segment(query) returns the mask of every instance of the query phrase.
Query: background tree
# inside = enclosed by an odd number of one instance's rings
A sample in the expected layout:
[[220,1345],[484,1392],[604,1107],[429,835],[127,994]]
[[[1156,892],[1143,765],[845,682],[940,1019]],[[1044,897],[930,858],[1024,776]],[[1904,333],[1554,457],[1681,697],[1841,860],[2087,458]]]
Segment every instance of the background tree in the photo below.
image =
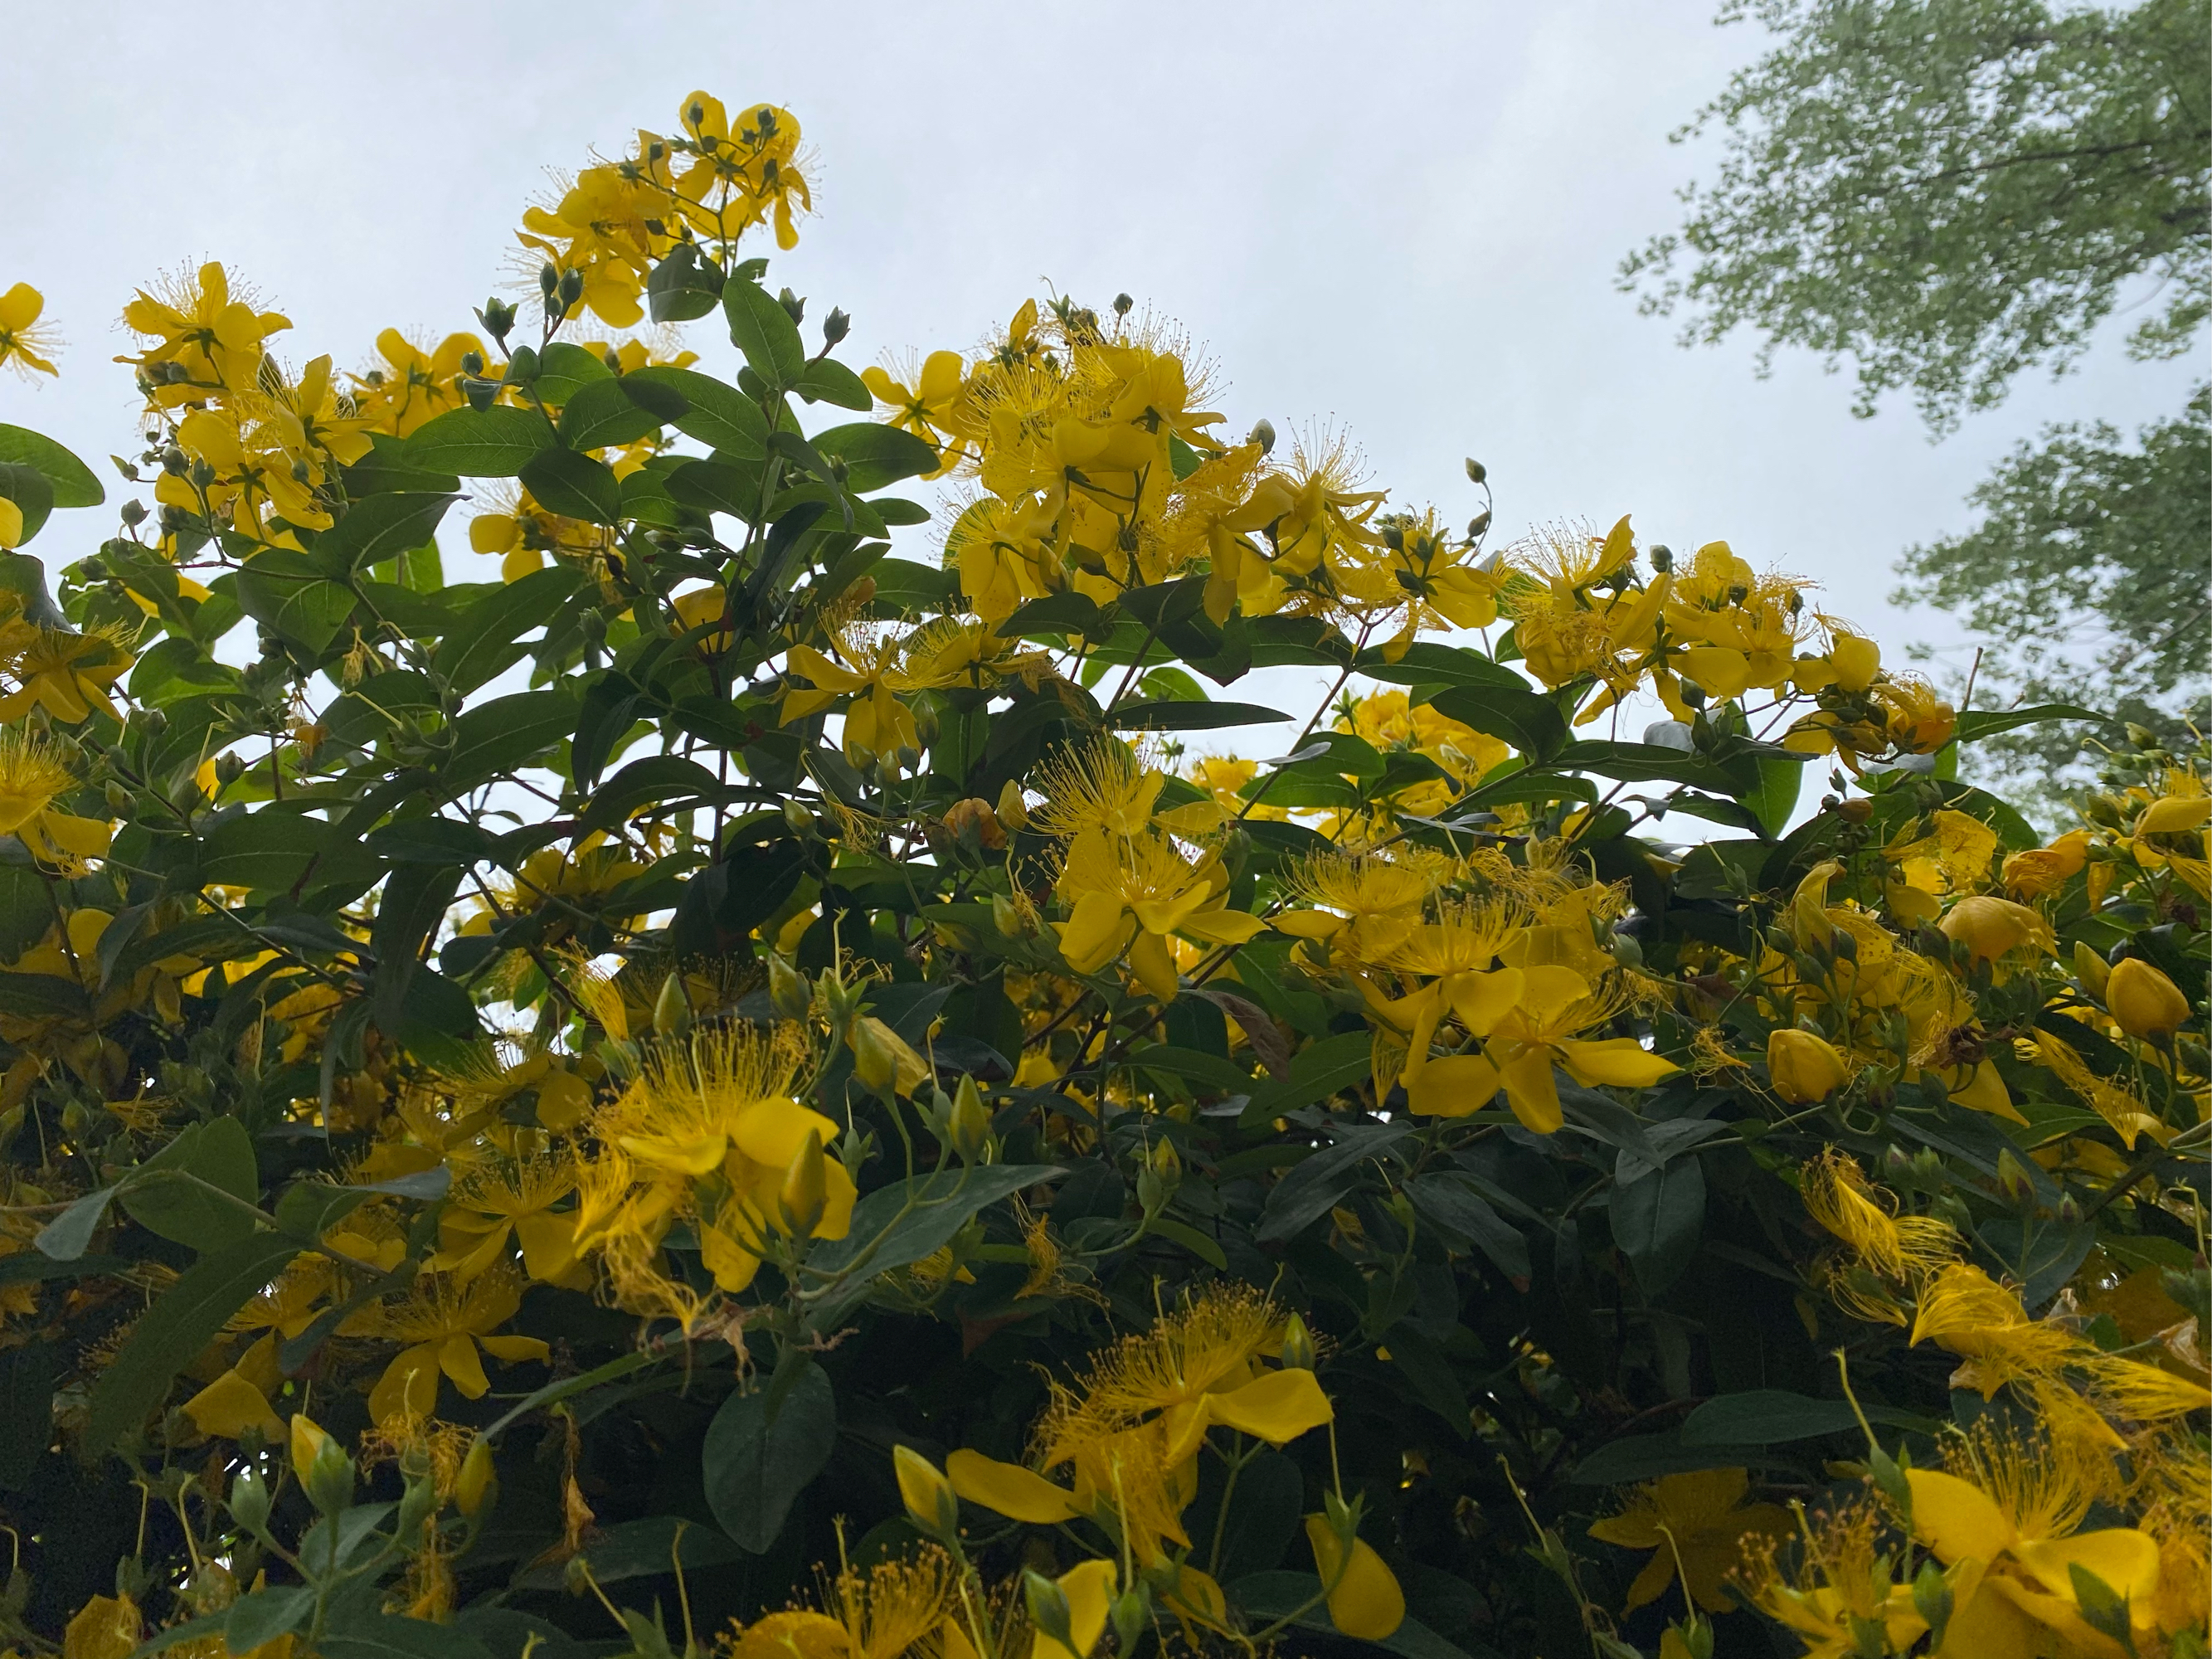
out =
[[[1728,148],[1713,182],[1685,187],[1686,222],[1626,259],[1621,281],[1654,313],[1688,311],[1684,343],[1714,343],[1742,324],[1762,332],[1761,368],[1783,345],[1854,361],[1861,416],[1887,391],[1909,390],[1934,431],[1948,432],[1963,411],[1994,406],[2025,368],[2070,368],[2117,305],[2148,291],[2148,313],[2126,345],[2140,359],[2179,356],[2198,337],[2212,301],[2212,240],[2206,0],[2155,0],[2126,9],[2052,8],[2032,0],[1733,0],[1717,22],[1761,21],[1778,41],[1674,137],[1726,126]],[[1978,530],[1909,553],[1899,599],[1943,605],[1986,637],[1978,701],[2040,697],[2057,684],[2163,734],[2204,708],[2203,619],[2207,434],[2200,402],[2130,447],[2111,428],[2053,428],[2015,453],[1972,498],[1988,516]],[[2039,769],[2046,793],[2070,782],[2075,734],[2047,728],[2014,748],[1985,750],[1984,766]]]

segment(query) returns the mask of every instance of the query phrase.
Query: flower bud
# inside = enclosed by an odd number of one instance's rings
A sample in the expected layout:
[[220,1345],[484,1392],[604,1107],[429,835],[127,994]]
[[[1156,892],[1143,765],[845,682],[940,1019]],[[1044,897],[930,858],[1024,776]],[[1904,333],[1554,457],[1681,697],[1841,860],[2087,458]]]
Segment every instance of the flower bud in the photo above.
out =
[[1467,458],[1464,464],[1467,476],[1470,483],[1480,486],[1486,483],[1486,470],[1481,463],[1471,457]]
[[1276,441],[1277,433],[1270,420],[1263,417],[1255,422],[1248,435],[1247,442],[1259,445],[1263,456],[1270,454]]
[[1813,1033],[1792,1028],[1778,1028],[1769,1035],[1767,1062],[1772,1088],[1785,1103],[1793,1105],[1809,1105],[1827,1098],[1850,1079],[1850,1067],[1844,1056],[1824,1039]]
[[290,1423],[290,1452],[294,1472],[315,1508],[326,1515],[335,1515],[349,1506],[354,1484],[351,1462],[343,1447],[303,1413],[295,1413]]
[[923,1455],[902,1443],[893,1448],[894,1466],[902,1499],[912,1521],[923,1533],[949,1542],[958,1537],[958,1499],[947,1477]]
[[1025,937],[1031,930],[1028,912],[1006,895],[994,894],[991,903],[994,927],[1001,936],[1008,938]]
[[271,1504],[270,1488],[255,1467],[250,1464],[242,1468],[234,1480],[228,1504],[234,1517],[248,1533],[258,1536],[265,1533]]
[[784,1219],[795,1237],[811,1237],[826,1207],[826,1167],[820,1133],[810,1128],[805,1141],[788,1165],[778,1196]]
[[1075,1649],[1072,1627],[1072,1610],[1066,1591],[1055,1582],[1032,1570],[1024,1571],[1023,1592],[1030,1621],[1036,1629],[1072,1652]]
[[404,1483],[396,1519],[395,1538],[400,1548],[410,1551],[421,1548],[426,1527],[439,1507],[435,1482],[424,1474],[410,1476]]
[[655,1003],[653,1016],[653,1029],[662,1037],[678,1038],[689,1032],[692,1023],[692,1011],[680,973],[672,971],[666,975]]
[[975,1164],[988,1149],[992,1121],[973,1076],[963,1075],[957,1086],[947,1119],[950,1143],[956,1154],[965,1163]]
[[2170,1036],[2191,1018],[2189,1000],[2163,972],[2149,963],[2131,957],[2123,959],[2110,973],[2106,988],[2106,1006],[2123,1030],[2137,1038],[2151,1041]]
[[834,307],[823,321],[823,331],[825,344],[835,347],[849,334],[850,322],[849,315],[838,307]]
[[855,1023],[851,1037],[854,1073],[864,1085],[879,1097],[887,1097],[896,1091],[896,1060],[894,1052],[883,1041],[873,1020],[863,1018]]
[[793,798],[787,797],[782,803],[781,811],[787,826],[793,834],[802,839],[812,839],[817,827],[813,813],[802,803]]
[[1146,1627],[1151,1612],[1149,1587],[1140,1579],[1114,1599],[1109,1608],[1109,1619],[1116,1638],[1115,1653],[1133,1654],[1137,1650],[1138,1638]]
[[497,1480],[491,1443],[481,1436],[473,1442],[463,1461],[457,1477],[453,1493],[457,1508],[465,1519],[474,1520],[489,1509],[497,1494]]
[[1313,1370],[1316,1361],[1316,1351],[1309,1328],[1300,1316],[1293,1310],[1286,1322],[1280,1351],[1281,1362],[1285,1369]]
[[1996,1175],[1999,1184],[2008,1199],[2015,1203],[2024,1202],[2033,1192],[2033,1183],[2028,1170],[2008,1145],[2000,1150],[1996,1167]]
[[780,952],[772,952],[767,960],[770,1000],[777,1013],[785,1019],[798,1020],[805,1016],[811,1000],[811,990],[807,982]]
[[1133,307],[1134,303],[1133,296],[1125,292],[1116,295],[1112,303],[1113,310],[1117,317],[1125,317]]
[[789,317],[794,326],[803,323],[805,301],[794,294],[787,286],[781,289],[776,296],[778,303]]
[[1023,789],[1018,781],[1011,779],[1003,786],[994,808],[994,817],[1005,828],[1018,830],[1027,828],[1029,818]]
[[2103,1000],[2106,995],[2112,968],[2097,951],[2084,941],[2076,940],[2072,948],[2072,963],[2077,978],[2084,989],[2092,996]]
[[1929,1627],[1933,1650],[1942,1649],[1944,1632],[1954,1609],[1954,1594],[1950,1584],[1936,1560],[1924,1561],[1911,1585],[1911,1597],[1915,1610]]

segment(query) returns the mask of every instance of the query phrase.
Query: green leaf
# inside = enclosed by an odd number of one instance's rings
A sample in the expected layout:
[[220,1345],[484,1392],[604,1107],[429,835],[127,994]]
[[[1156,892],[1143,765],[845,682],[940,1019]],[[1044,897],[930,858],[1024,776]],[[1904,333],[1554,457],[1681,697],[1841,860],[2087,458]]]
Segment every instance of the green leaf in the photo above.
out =
[[410,552],[434,541],[437,527],[451,505],[460,498],[456,493],[394,492],[373,495],[350,506],[332,528],[318,538],[315,552],[328,568],[362,569]]
[[671,416],[671,423],[689,436],[732,459],[756,461],[765,459],[769,425],[759,406],[728,384],[693,369],[655,367],[640,369],[623,378],[628,384],[650,383],[668,388],[683,397],[686,406],[684,413]]
[[254,556],[237,574],[235,593],[245,614],[319,655],[353,613],[356,598],[348,587],[331,579],[320,560],[287,550],[274,548]]
[[590,386],[615,378],[599,349],[588,349],[572,342],[557,341],[543,349],[531,386],[541,400],[550,406],[562,406]]
[[21,524],[19,540],[25,543],[35,537],[50,516],[55,504],[52,483],[42,473],[27,465],[0,462],[0,498],[12,501],[19,510]]
[[774,389],[787,390],[794,386],[805,368],[806,356],[797,326],[778,301],[753,280],[734,280],[726,283],[721,296],[732,343],[741,349],[753,372]]
[[489,1650],[478,1640],[448,1626],[362,1608],[334,1615],[317,1646],[322,1659],[493,1659]]
[[1229,1267],[1226,1255],[1218,1242],[1189,1224],[1164,1215],[1153,1217],[1146,1227],[1149,1234],[1164,1237],[1179,1244],[1218,1270],[1226,1272]]
[[722,461],[694,459],[686,460],[666,474],[667,490],[677,502],[704,512],[725,514],[750,524],[756,520],[762,511],[762,476],[758,471]]
[[781,1532],[793,1502],[821,1470],[835,1444],[837,1427],[836,1400],[829,1376],[813,1360],[803,1355],[787,1362],[801,1367],[788,1381],[781,1375],[725,1401],[706,1432],[701,1466],[708,1504],[725,1534],[754,1555],[767,1553]]
[[[625,1579],[663,1576],[678,1564],[686,1572],[728,1565],[742,1560],[745,1553],[713,1528],[674,1516],[656,1516],[621,1522],[594,1533],[582,1555],[594,1580],[603,1584]],[[564,1587],[564,1563],[553,1563],[528,1571],[517,1581],[517,1589],[557,1590]]]
[[118,1188],[112,1185],[82,1195],[35,1235],[35,1245],[41,1254],[57,1262],[75,1262],[82,1257]]
[[1363,1030],[1329,1036],[1314,1043],[1293,1056],[1288,1078],[1271,1081],[1255,1094],[1239,1118],[1241,1126],[1249,1127],[1262,1125],[1288,1112],[1331,1097],[1370,1078],[1372,1069],[1371,1036]]
[[119,1203],[135,1220],[159,1236],[204,1253],[250,1235],[255,1224],[252,1215],[174,1175],[190,1175],[252,1206],[259,1197],[259,1179],[252,1138],[236,1118],[225,1116],[191,1125],[125,1178],[119,1191]]
[[866,1281],[882,1273],[923,1259],[950,1242],[981,1209],[1028,1187],[1060,1178],[1068,1172],[1062,1165],[988,1165],[941,1170],[890,1183],[866,1195],[855,1206],[847,1238],[817,1247],[808,1259],[808,1267],[834,1273],[856,1262],[872,1243],[877,1245],[860,1271],[816,1307],[811,1317],[818,1328],[832,1323],[866,1293]]
[[[1261,1245],[1286,1243],[1322,1217],[1360,1181],[1365,1164],[1389,1152],[1415,1128],[1412,1121],[1401,1119],[1387,1124],[1344,1128],[1333,1146],[1310,1154],[1280,1179],[1270,1191],[1253,1237]],[[1363,1047],[1363,1066],[1368,1037],[1356,1033]]]
[[103,487],[95,474],[69,449],[43,434],[15,425],[0,424],[0,463],[25,466],[41,475],[48,483],[52,507],[74,508],[100,505],[106,499]]
[[1663,744],[1603,741],[1572,742],[1549,757],[1549,763],[1565,770],[1593,772],[1618,781],[1635,782],[1668,781],[1693,786],[1739,798],[1756,785],[1758,775],[1750,766],[1725,767],[1710,757]]
[[1285,721],[1292,718],[1277,710],[1249,703],[1194,702],[1178,700],[1149,700],[1121,705],[1107,713],[1104,724],[1119,730],[1145,729],[1167,731],[1209,730]]
[[873,407],[874,398],[859,375],[843,364],[827,357],[809,361],[793,388],[809,403],[821,402],[858,411],[867,411]]
[[495,404],[486,409],[460,408],[437,416],[416,430],[407,441],[406,459],[412,465],[476,477],[516,477],[532,457],[554,444],[555,434],[544,417],[533,410]]
[[495,699],[464,712],[453,723],[454,744],[436,782],[440,794],[449,799],[497,775],[509,774],[546,753],[574,730],[576,702],[568,691],[550,690],[515,694]]
[[650,316],[656,324],[691,320],[708,314],[719,306],[725,279],[718,265],[701,258],[694,243],[678,243],[651,271],[645,284]]
[[[520,637],[550,623],[574,595],[580,578],[574,568],[556,563],[495,589],[469,606],[440,643],[433,664],[434,671],[446,678],[454,691],[465,696],[494,678],[523,654]],[[385,676],[367,685],[371,690]]]
[[1707,1190],[1700,1161],[1690,1155],[1650,1169],[1633,1181],[1616,1188],[1612,1194],[1610,1215],[1614,1240],[1630,1260],[1638,1282],[1648,1296],[1669,1286],[1687,1264],[1702,1234]]
[[1436,710],[1474,729],[1502,739],[1532,760],[1547,760],[1566,744],[1569,733],[1565,718],[1551,700],[1527,689],[1488,684],[1447,687],[1430,701]]
[[941,462],[937,448],[903,429],[874,422],[857,422],[832,428],[816,434],[811,442],[820,454],[843,461],[848,471],[844,486],[854,494],[867,494],[908,477],[934,471]]
[[1797,805],[1807,767],[1792,762],[1761,758],[1757,761],[1759,786],[1741,798],[1760,828],[1770,836],[1780,835]]
[[101,1373],[91,1393],[89,1420],[81,1443],[88,1455],[104,1454],[161,1404],[178,1371],[191,1362],[246,1303],[269,1285],[301,1249],[296,1243],[273,1234],[258,1233],[204,1255],[158,1297],[137,1322],[114,1361]]
[[2060,720],[2083,720],[2106,726],[2113,722],[2114,716],[2075,705],[2060,703],[1999,711],[1969,710],[1957,715],[1955,741],[1962,744],[1973,742],[2030,725]]
[[1419,1216],[1449,1235],[1476,1246],[1516,1285],[1525,1289],[1531,1279],[1532,1269],[1526,1237],[1500,1217],[1495,1208],[1463,1178],[1448,1171],[1419,1176],[1407,1182],[1405,1190]]
[[56,975],[0,972],[0,1012],[35,1018],[53,1017],[82,1019],[90,1012],[83,988],[72,980]]
[[[593,382],[584,386],[563,406],[558,425],[561,441],[572,449],[583,451],[631,443],[659,430],[666,423],[663,415],[643,406],[633,394],[629,381],[627,377]],[[676,396],[665,386],[655,388],[665,397]]]
[[216,884],[262,890],[289,889],[307,873],[311,864],[333,845],[337,832],[330,823],[292,811],[264,810],[218,824],[204,836],[198,849],[196,873],[200,885]]
[[453,492],[459,488],[459,477],[450,471],[421,466],[412,459],[408,441],[388,434],[372,434],[370,452],[340,471],[340,481],[349,500],[357,505],[372,495],[392,492],[428,494]]
[[[1768,1445],[1857,1431],[1857,1419],[1848,1401],[1818,1400],[1785,1390],[1762,1389],[1717,1396],[1698,1406],[1682,1422],[1680,1437],[1684,1445]],[[1913,1413],[1877,1404],[1865,1408],[1869,1421],[1893,1425],[1919,1426],[1925,1421]]]
[[619,479],[604,462],[566,447],[546,447],[521,466],[519,481],[541,505],[558,514],[580,520],[611,526],[620,520],[623,498]]
[[304,1584],[271,1586],[252,1593],[232,1604],[224,1617],[224,1641],[230,1652],[244,1654],[279,1636],[298,1629],[312,1613],[316,1601],[314,1589]]

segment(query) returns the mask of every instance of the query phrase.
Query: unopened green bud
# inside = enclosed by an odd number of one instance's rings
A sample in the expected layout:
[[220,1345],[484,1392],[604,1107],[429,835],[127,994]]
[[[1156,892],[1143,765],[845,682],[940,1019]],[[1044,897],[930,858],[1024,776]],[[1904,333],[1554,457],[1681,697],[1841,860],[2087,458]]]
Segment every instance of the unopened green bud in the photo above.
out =
[[809,1129],[805,1139],[788,1165],[779,1194],[779,1204],[788,1229],[794,1237],[811,1238],[826,1208],[826,1165],[820,1132]]
[[769,957],[768,968],[770,1000],[778,1014],[786,1019],[799,1020],[805,1016],[811,1000],[811,988],[781,953],[771,953]]
[[1316,1363],[1316,1350],[1310,1330],[1301,1316],[1293,1311],[1286,1321],[1280,1351],[1280,1359],[1285,1369],[1312,1370]]
[[803,839],[811,839],[816,832],[816,822],[813,813],[802,803],[793,798],[787,797],[783,801],[781,809],[787,825],[794,835]]
[[1032,1570],[1025,1570],[1023,1577],[1024,1597],[1030,1623],[1036,1629],[1072,1651],[1075,1647],[1072,1630],[1072,1610],[1066,1593],[1057,1583]]
[[1931,1650],[1942,1650],[1944,1632],[1954,1609],[1954,1594],[1951,1585],[1936,1562],[1931,1559],[1923,1563],[1911,1584],[1911,1595],[1915,1609],[1929,1626],[1931,1638]]
[[265,1533],[272,1501],[268,1485],[253,1465],[248,1464],[234,1479],[228,1505],[236,1522],[250,1534],[259,1536]]
[[425,1527],[437,1509],[437,1495],[434,1482],[426,1476],[416,1476],[405,1480],[397,1516],[396,1540],[402,1549],[412,1551],[422,1547]]
[[1276,441],[1277,433],[1271,421],[1263,417],[1255,422],[1248,435],[1247,441],[1259,446],[1263,456],[1270,454]]
[[319,1443],[301,1481],[313,1506],[326,1516],[334,1516],[349,1507],[354,1489],[354,1473],[351,1460],[337,1440],[325,1437]]
[[973,1076],[963,1075],[956,1090],[947,1121],[951,1146],[964,1163],[975,1164],[988,1148],[992,1120]]
[[2016,1204],[2023,1202],[2033,1193],[2033,1178],[2025,1166],[2008,1146],[2000,1151],[1996,1171],[1999,1184],[2007,1197]]
[[824,319],[823,329],[825,343],[833,347],[842,342],[850,331],[850,317],[841,308],[834,307]]
[[1139,1638],[1147,1625],[1151,1612],[1149,1588],[1140,1579],[1115,1597],[1109,1607],[1109,1620],[1115,1633],[1117,1654],[1134,1654]]
[[788,316],[794,325],[803,323],[805,302],[802,297],[795,295],[788,287],[784,287],[777,295],[777,301]]
[[1470,457],[1466,459],[1464,464],[1467,476],[1471,483],[1483,486],[1486,482],[1486,469],[1480,462]]
[[681,1037],[690,1031],[692,1022],[692,1011],[680,973],[672,972],[666,975],[656,1000],[653,1013],[653,1029],[662,1037]]
[[865,1086],[879,1097],[885,1097],[895,1091],[896,1079],[896,1059],[894,1051],[884,1042],[873,1018],[862,1018],[855,1023],[851,1037],[854,1074]]

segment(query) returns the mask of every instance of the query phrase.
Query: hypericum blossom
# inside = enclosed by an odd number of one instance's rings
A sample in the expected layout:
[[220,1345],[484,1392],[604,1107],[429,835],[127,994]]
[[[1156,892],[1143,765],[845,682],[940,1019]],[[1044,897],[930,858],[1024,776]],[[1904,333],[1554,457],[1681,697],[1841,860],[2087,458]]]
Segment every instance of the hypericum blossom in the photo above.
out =
[[1627,1548],[1655,1552],[1628,1589],[1625,1610],[1631,1611],[1660,1598],[1676,1580],[1678,1559],[1686,1596],[1694,1606],[1710,1613],[1725,1612],[1732,1604],[1723,1590],[1723,1580],[1739,1565],[1747,1545],[1783,1535],[1789,1527],[1789,1514],[1777,1504],[1745,1503],[1749,1480],[1744,1468],[1733,1467],[1668,1475],[1635,1488],[1620,1511],[1589,1525],[1590,1536]]
[[44,296],[28,283],[18,282],[0,295],[0,367],[10,368],[27,380],[33,371],[55,376],[58,372],[51,358],[59,342],[50,325],[41,325],[40,321],[44,307]]

